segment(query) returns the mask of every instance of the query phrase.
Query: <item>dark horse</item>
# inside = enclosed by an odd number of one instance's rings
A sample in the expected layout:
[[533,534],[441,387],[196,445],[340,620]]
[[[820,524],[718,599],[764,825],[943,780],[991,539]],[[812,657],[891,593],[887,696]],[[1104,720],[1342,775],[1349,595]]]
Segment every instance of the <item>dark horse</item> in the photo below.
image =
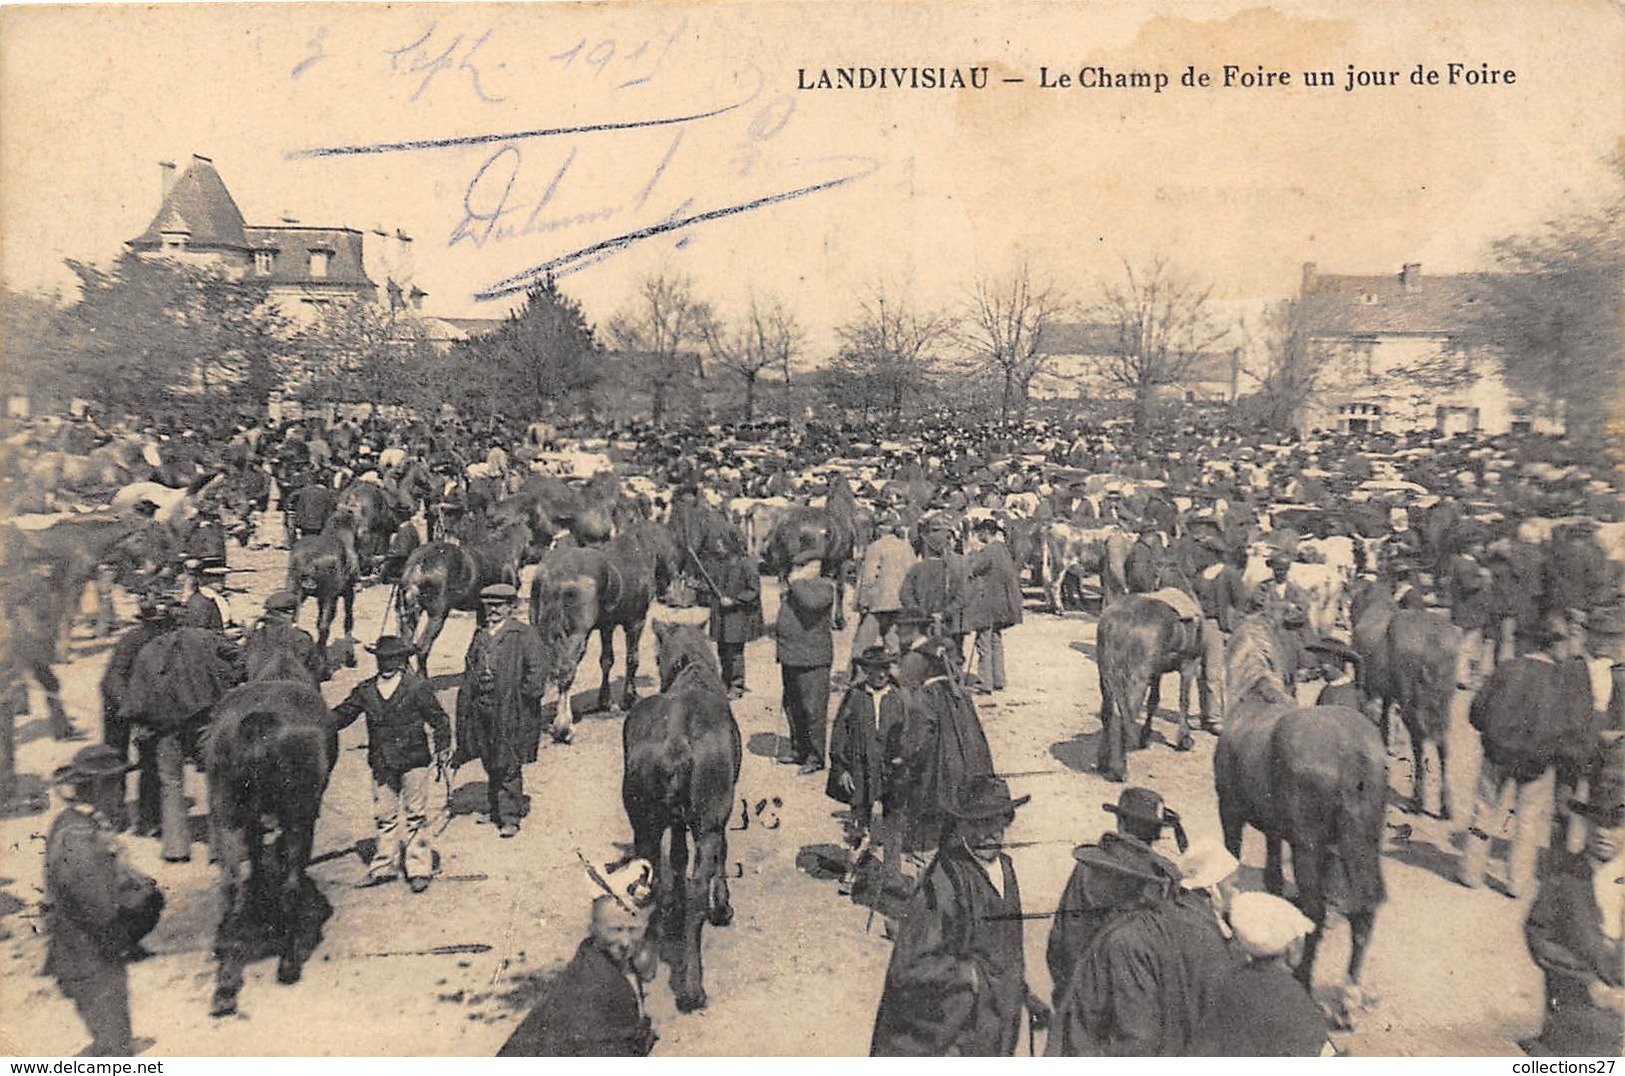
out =
[[547,552],[533,580],[530,598],[530,622],[539,629],[553,665],[552,679],[558,695],[553,728],[555,738],[567,739],[572,711],[569,695],[590,634],[599,633],[602,678],[597,705],[600,711],[611,710],[611,675],[615,659],[612,633],[618,626],[624,631],[626,648],[623,705],[629,708],[637,698],[636,678],[639,662],[639,643],[651,603],[671,584],[681,566],[680,554],[664,525],[630,518],[625,528],[603,547],[558,546]]
[[[235,1012],[246,965],[268,945],[278,956],[277,980],[287,985],[298,981],[304,964],[319,942],[325,903],[305,876],[321,801],[339,751],[335,719],[302,664],[291,654],[285,661],[268,660],[258,672],[263,677],[228,691],[213,707],[206,746],[210,839],[221,873],[223,912],[216,938],[217,976],[211,1015],[224,1016]],[[249,868],[246,885],[241,873],[245,861]]]
[[338,495],[334,511],[347,513],[355,522],[355,543],[357,556],[368,573],[373,572],[388,550],[389,544],[401,520],[397,515],[388,495],[379,485],[370,482],[354,481],[347,485]]
[[770,535],[764,550],[762,566],[765,574],[786,578],[798,554],[811,550],[816,552],[821,564],[821,575],[832,580],[836,588],[834,630],[845,630],[845,580],[848,565],[855,553],[859,514],[855,497],[845,478],[837,474],[831,478],[824,507],[795,506],[786,510]]
[[[511,520],[500,525],[494,534],[467,544],[439,541],[417,548],[407,560],[395,593],[399,630],[409,638],[415,638],[420,672],[426,677],[430,652],[452,610],[477,611],[481,588],[498,583],[519,584],[521,561],[530,542],[530,528],[521,520]],[[418,626],[425,613],[429,619],[420,638]]]
[[1147,709],[1138,744],[1143,748],[1149,744],[1154,719],[1159,707],[1162,676],[1172,671],[1180,674],[1179,734],[1175,750],[1189,751],[1194,743],[1188,720],[1191,682],[1198,682],[1199,711],[1205,724],[1211,717],[1211,700],[1207,697],[1206,678],[1199,675],[1203,652],[1202,641],[1203,623],[1193,600],[1184,595],[1196,615],[1184,617],[1168,600],[1147,595],[1128,595],[1107,606],[1097,625],[1097,659],[1102,703],[1100,718],[1103,728],[1099,748],[1098,771],[1110,781],[1125,782],[1130,730],[1135,726],[1142,699]]
[[[728,818],[742,762],[742,743],[707,635],[695,627],[655,622],[662,693],[635,704],[623,726],[623,803],[634,834],[634,852],[657,867],[656,912],[650,928],[666,941],[673,989],[679,1011],[691,1012],[706,1006],[700,936],[705,922],[724,927],[734,918],[726,876]],[[660,855],[669,832],[669,855]],[[695,862],[690,873],[690,838]]]
[[1343,995],[1344,1019],[1365,1003],[1358,983],[1378,908],[1387,897],[1380,861],[1387,779],[1384,747],[1376,727],[1358,710],[1339,706],[1300,706],[1280,674],[1280,648],[1266,617],[1252,615],[1240,621],[1225,652],[1229,707],[1214,757],[1215,780],[1225,845],[1239,859],[1244,828],[1253,825],[1266,837],[1265,887],[1277,896],[1283,892],[1282,843],[1290,846],[1299,907],[1316,925],[1296,974],[1307,988],[1312,982],[1313,964],[1328,913],[1328,892],[1339,892],[1352,933],[1352,948]]
[[339,600],[344,602],[344,635],[347,640],[353,636],[355,591],[361,575],[356,546],[357,522],[348,512],[335,511],[320,534],[299,538],[290,550],[287,587],[299,598],[300,607],[306,597],[314,597],[318,603],[317,642],[325,653]]

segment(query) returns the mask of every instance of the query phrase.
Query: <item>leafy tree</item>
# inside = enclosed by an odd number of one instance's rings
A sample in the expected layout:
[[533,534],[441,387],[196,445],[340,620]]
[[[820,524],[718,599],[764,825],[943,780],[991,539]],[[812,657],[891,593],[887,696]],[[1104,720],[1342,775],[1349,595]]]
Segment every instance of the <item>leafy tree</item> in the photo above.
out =
[[705,374],[698,347],[706,341],[712,315],[708,305],[695,297],[692,279],[683,275],[669,275],[663,272],[646,277],[629,306],[610,321],[608,331],[617,348],[636,361],[635,377],[651,398],[651,420],[656,427],[663,425],[671,399]]
[[234,280],[220,270],[126,253],[108,270],[70,260],[67,265],[80,279],[81,299],[64,313],[56,357],[56,388],[145,413],[185,398],[201,402],[213,399],[252,405],[261,404],[295,354],[289,325],[268,300],[268,286],[252,279]]
[[1063,312],[1067,302],[1053,283],[1034,279],[1029,263],[1024,261],[1007,279],[978,278],[973,285],[964,321],[967,327],[962,339],[970,354],[973,373],[998,382],[1000,422],[1025,417],[1032,381],[1049,368],[1051,357],[1038,351],[1043,330]]
[[1494,348],[1503,356],[1508,379],[1514,388],[1563,404],[1570,432],[1585,435],[1601,432],[1611,414],[1621,414],[1622,305],[1625,288],[1625,197],[1617,195],[1600,208],[1555,220],[1529,234],[1509,237],[1496,244],[1495,255],[1504,272],[1487,278],[1487,293],[1476,306],[1475,329],[1478,342]]
[[62,331],[63,310],[50,300],[0,286],[0,373],[9,386],[36,396],[55,397],[63,395],[57,363],[57,342]]
[[527,294],[525,303],[493,331],[466,342],[459,349],[453,367],[466,382],[459,405],[517,417],[555,411],[566,404],[583,405],[603,374],[603,350],[579,303],[562,292],[551,275]]
[[1099,359],[1099,372],[1106,381],[1129,392],[1136,432],[1143,434],[1148,426],[1157,389],[1185,382],[1199,359],[1227,336],[1227,330],[1218,323],[1211,302],[1212,286],[1199,283],[1159,257],[1137,267],[1125,261],[1123,281],[1104,286],[1095,319],[1113,328],[1114,338],[1110,351]]

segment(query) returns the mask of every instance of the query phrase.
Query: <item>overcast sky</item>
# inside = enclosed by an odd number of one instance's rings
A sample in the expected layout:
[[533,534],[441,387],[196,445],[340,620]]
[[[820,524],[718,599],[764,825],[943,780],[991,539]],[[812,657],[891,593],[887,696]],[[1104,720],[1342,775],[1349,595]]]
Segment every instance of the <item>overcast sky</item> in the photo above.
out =
[[[413,235],[417,276],[433,313],[477,316],[505,309],[474,296],[515,275],[623,235],[652,232],[596,261],[564,261],[567,288],[603,323],[642,276],[664,268],[688,274],[723,311],[738,309],[752,290],[784,296],[820,343],[879,279],[934,303],[953,302],[976,273],[1002,273],[1023,257],[1083,298],[1124,259],[1163,253],[1212,281],[1227,300],[1286,297],[1309,260],[1327,272],[1389,272],[1410,261],[1436,273],[1487,267],[1490,241],[1599,197],[1625,122],[1625,20],[1611,3],[1475,3],[1288,5],[1269,10],[1216,2],[1155,6],[794,4],[490,7],[5,9],[0,18],[0,271],[9,287],[51,291],[67,283],[61,259],[108,260],[145,227],[158,207],[158,160],[211,156],[250,224],[291,215],[308,224],[400,228]],[[800,91],[797,70],[856,65],[990,67],[987,90]],[[1169,73],[1168,91],[1038,88],[1039,66],[1074,75],[1084,65]],[[1176,79],[1188,63],[1220,80],[1222,64],[1290,71],[1290,89],[1180,89]],[[1513,87],[1411,87],[1410,70],[1458,62],[1517,71]],[[482,141],[400,152],[299,156],[305,150],[462,138]],[[1343,90],[1348,64],[1400,74],[1401,86]],[[617,129],[509,140],[507,133],[607,124]],[[1303,88],[1304,69],[1333,70],[1334,89]]]

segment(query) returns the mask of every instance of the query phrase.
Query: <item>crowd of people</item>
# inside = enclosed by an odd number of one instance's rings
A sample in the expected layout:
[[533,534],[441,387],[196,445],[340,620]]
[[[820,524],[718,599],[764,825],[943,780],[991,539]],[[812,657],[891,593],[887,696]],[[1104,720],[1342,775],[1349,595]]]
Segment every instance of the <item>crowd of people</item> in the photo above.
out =
[[[1201,420],[1142,439],[1120,425],[1059,422],[968,429],[945,423],[891,431],[837,426],[526,431],[444,415],[424,422],[243,420],[222,425],[103,427],[88,419],[33,424],[7,437],[5,501],[16,512],[70,511],[96,493],[42,479],[29,460],[131,443],[123,478],[189,492],[179,512],[137,499],[142,521],[98,564],[139,597],[137,622],[116,644],[104,675],[102,737],[57,776],[72,801],[47,845],[53,971],[84,1014],[99,1053],[129,1054],[131,1042],[122,964],[161,912],[161,893],[117,862],[115,832],[126,824],[122,787],[132,747],[141,770],[134,833],[161,833],[165,860],[190,857],[182,769],[215,701],[266,655],[291,652],[317,684],[331,677],[335,658],[291,622],[303,595],[280,591],[252,613],[231,597],[231,545],[327,533],[346,487],[371,484],[418,539],[472,534],[545,457],[571,452],[614,458],[617,481],[592,484],[683,535],[685,583],[707,607],[719,669],[732,700],[774,689],[746,682],[746,648],[771,637],[785,730],[779,758],[848,807],[845,891],[886,910],[895,942],[873,1035],[874,1054],[1011,1055],[1027,1029],[1046,1030],[1051,1055],[1314,1055],[1330,1051],[1328,1019],[1293,972],[1312,923],[1284,899],[1236,890],[1237,861],[1217,845],[1187,845],[1180,816],[1151,789],[1130,785],[1108,805],[1116,830],[1079,847],[1047,941],[1050,998],[1029,988],[1022,949],[1024,900],[1002,836],[1024,803],[998,776],[976,701],[1008,688],[1005,640],[1028,620],[1023,584],[1070,593],[1079,576],[1097,576],[1103,602],[1114,587],[1167,597],[1201,638],[1203,727],[1217,736],[1225,729],[1224,640],[1241,615],[1262,612],[1293,645],[1302,677],[1334,679],[1337,661],[1355,651],[1359,591],[1379,586],[1399,608],[1435,608],[1463,633],[1480,679],[1512,678],[1524,662],[1561,666],[1577,679],[1574,700],[1531,697],[1529,728],[1481,728],[1486,755],[1459,876],[1479,885],[1509,796],[1521,830],[1507,888],[1537,894],[1527,921],[1528,949],[1546,977],[1545,1030],[1528,1048],[1572,1054],[1620,1049],[1621,692],[1588,729],[1581,782],[1537,787],[1548,759],[1529,749],[1542,707],[1593,705],[1625,666],[1625,614],[1617,476],[1559,439],[1320,434],[1280,437]],[[431,791],[461,764],[479,759],[488,779],[487,819],[504,840],[523,825],[524,767],[536,760],[552,660],[508,581],[479,590],[479,617],[450,717],[412,663],[417,641],[387,634],[368,645],[377,669],[332,707],[341,727],[365,718],[378,841],[364,884],[404,878],[414,893],[432,884]],[[592,936],[570,968],[605,983],[571,1003],[627,1008],[619,983],[637,953],[622,941],[639,915],[618,889],[594,900]],[[849,567],[828,541],[791,550],[777,581],[763,582],[764,531],[788,503],[846,504],[856,545]],[[557,542],[601,546],[614,517],[587,492]],[[1123,537],[1096,570],[1058,560],[1068,535],[1101,530]],[[1328,602],[1293,574],[1340,548],[1352,555]],[[602,1038],[534,1033],[510,1051],[619,1051]],[[857,621],[846,653],[835,647],[847,581]],[[397,575],[408,548],[390,543],[372,568]],[[648,1050],[647,1021],[613,1041]],[[766,624],[763,586],[777,586],[777,616]],[[1363,681],[1350,686],[1357,706],[1376,701]],[[1537,879],[1536,848],[1551,844]]]

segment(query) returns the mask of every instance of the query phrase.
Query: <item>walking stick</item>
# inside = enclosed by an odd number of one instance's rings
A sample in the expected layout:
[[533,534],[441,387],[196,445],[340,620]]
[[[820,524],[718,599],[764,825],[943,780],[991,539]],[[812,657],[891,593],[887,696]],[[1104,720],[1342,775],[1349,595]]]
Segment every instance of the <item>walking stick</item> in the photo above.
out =
[[374,639],[381,637],[388,622],[391,611],[396,608],[396,603],[400,588],[400,581],[396,580],[392,586],[387,604],[380,622],[379,628]]
[[682,547],[687,552],[703,581],[716,596],[721,597],[722,591],[711,578],[701,561],[691,547],[686,544]]

